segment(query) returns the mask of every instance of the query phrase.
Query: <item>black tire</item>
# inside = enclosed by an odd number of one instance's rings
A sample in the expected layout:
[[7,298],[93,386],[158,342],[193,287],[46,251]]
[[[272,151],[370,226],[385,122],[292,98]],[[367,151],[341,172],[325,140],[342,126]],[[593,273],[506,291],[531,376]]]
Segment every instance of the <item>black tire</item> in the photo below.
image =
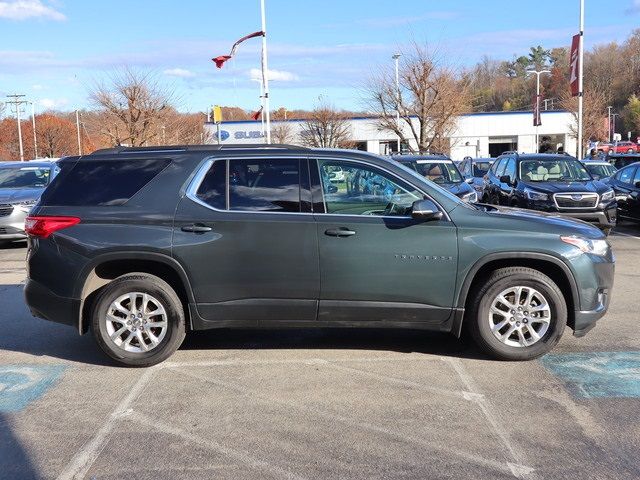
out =
[[[471,336],[480,349],[490,356],[497,359],[518,361],[529,360],[539,357],[550,351],[560,340],[567,322],[567,304],[561,291],[555,283],[547,276],[535,269],[523,267],[509,267],[496,270],[472,292],[467,316],[465,322]],[[532,287],[542,294],[546,299],[551,311],[551,319],[547,331],[537,342],[527,346],[511,346],[501,342],[492,332],[489,323],[489,314],[492,303],[499,293],[513,286]]]
[[[94,303],[91,316],[92,333],[97,343],[103,351],[120,365],[132,367],[148,367],[160,363],[169,357],[178,349],[185,337],[185,318],[182,303],[173,289],[163,280],[155,276],[144,273],[132,273],[118,277],[103,288]],[[110,305],[119,297],[130,292],[136,292],[147,293],[159,301],[165,309],[167,320],[167,330],[163,338],[158,345],[146,352],[128,352],[116,345],[110,338],[106,329],[106,323],[102,321],[106,316]]]

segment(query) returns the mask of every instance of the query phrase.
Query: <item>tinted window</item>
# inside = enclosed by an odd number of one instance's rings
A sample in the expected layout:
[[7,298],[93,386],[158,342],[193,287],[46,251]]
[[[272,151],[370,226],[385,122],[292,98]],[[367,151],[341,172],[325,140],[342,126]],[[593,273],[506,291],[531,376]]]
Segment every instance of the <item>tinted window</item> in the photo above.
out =
[[494,166],[493,171],[495,176],[498,177],[502,176],[507,161],[506,157],[498,160]]
[[614,173],[615,173],[615,169],[612,165],[608,164],[590,164],[586,163],[585,167],[592,176],[600,178],[604,178],[609,177]]
[[51,171],[51,168],[35,167],[11,167],[9,168],[0,168],[0,188],[7,188],[11,189],[18,188],[43,188],[48,185]]
[[299,159],[284,160],[254,159],[235,159],[229,161],[229,210],[276,212],[300,212],[300,182]]
[[[403,182],[383,172],[364,165],[336,161],[318,160],[326,213],[330,214],[396,216],[409,216],[413,202],[423,198],[422,194]],[[344,174],[343,180],[339,182],[332,182],[328,174],[339,166]]]
[[571,158],[545,158],[541,157],[530,159],[520,161],[520,178],[529,182],[560,182],[583,181],[589,181],[593,179],[581,162]]
[[510,158],[507,163],[505,167],[504,173],[501,175],[509,176],[512,181],[515,179],[516,170],[515,161],[513,158]]
[[74,206],[106,206],[121,205],[126,202],[165,168],[170,164],[169,159],[130,160],[119,160],[97,161],[89,160],[72,163],[65,162],[60,164],[61,172],[45,191],[42,197],[42,204],[47,205]]
[[625,183],[631,183],[631,181],[634,175],[635,167],[631,167],[629,168],[625,168],[620,171],[616,176],[620,182]]
[[635,174],[633,181],[633,183],[634,185],[639,182],[640,182],[640,168],[637,168]]
[[226,161],[215,161],[205,176],[197,191],[196,196],[211,206],[218,209],[226,209]]
[[488,162],[476,162],[473,166],[473,176],[476,177],[482,177],[487,173],[491,166],[492,165]]

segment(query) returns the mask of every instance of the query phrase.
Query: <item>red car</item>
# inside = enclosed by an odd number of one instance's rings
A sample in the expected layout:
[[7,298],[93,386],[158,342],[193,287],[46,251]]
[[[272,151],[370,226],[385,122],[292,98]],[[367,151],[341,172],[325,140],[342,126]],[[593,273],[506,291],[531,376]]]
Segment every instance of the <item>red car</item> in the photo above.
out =
[[598,146],[598,151],[601,151],[605,153],[615,153],[619,154],[630,153],[638,153],[640,150],[640,146],[637,144],[630,141],[622,141],[615,143],[603,143]]

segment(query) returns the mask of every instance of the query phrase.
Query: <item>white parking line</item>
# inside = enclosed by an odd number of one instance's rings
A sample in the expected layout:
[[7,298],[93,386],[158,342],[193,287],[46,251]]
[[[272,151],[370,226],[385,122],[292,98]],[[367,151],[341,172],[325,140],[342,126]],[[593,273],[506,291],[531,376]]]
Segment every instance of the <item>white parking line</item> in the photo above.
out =
[[[220,444],[216,441],[201,437],[181,429],[148,417],[134,410],[127,412],[128,417],[137,422],[144,425],[160,431],[164,433],[179,437],[185,440],[235,459],[261,472],[268,471],[277,478],[299,479],[302,480],[305,478],[297,475],[287,470],[254,457],[244,452],[233,449]],[[263,478],[261,475],[255,478]]]
[[57,478],[59,480],[71,480],[84,478],[87,472],[98,457],[107,443],[115,425],[122,416],[127,414],[131,405],[138,397],[152,378],[159,366],[147,368],[128,393],[115,408],[109,416],[106,422],[91,440],[86,443],[76,454]]
[[442,360],[449,364],[459,377],[463,385],[470,391],[476,394],[476,402],[487,420],[510,454],[515,463],[508,462],[512,474],[518,478],[534,478],[534,469],[525,465],[528,463],[521,451],[510,437],[507,431],[500,423],[489,406],[489,402],[483,394],[481,394],[472,377],[469,375],[458,358],[443,357]]
[[458,446],[448,449],[424,440],[424,439],[403,434],[368,422],[364,422],[316,407],[312,407],[294,402],[266,395],[260,391],[251,389],[239,384],[211,378],[191,371],[187,371],[176,368],[170,368],[175,372],[189,377],[241,393],[270,404],[277,404],[326,419],[332,422],[336,421],[355,428],[395,438],[400,441],[415,444],[433,451],[458,457],[468,462],[487,467],[497,471],[514,474],[514,468],[512,464],[500,462],[461,451]]

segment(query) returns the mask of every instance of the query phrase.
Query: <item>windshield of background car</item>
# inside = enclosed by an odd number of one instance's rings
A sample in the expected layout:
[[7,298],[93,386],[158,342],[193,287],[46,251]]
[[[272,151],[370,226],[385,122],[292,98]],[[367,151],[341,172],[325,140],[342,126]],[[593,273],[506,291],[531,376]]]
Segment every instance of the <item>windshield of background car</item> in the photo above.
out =
[[444,184],[459,183],[463,181],[462,177],[458,170],[452,161],[415,160],[412,164],[416,171],[421,175],[437,184]]
[[43,188],[47,186],[49,182],[51,171],[50,167],[6,167],[0,169],[0,188],[10,189],[21,188]]
[[560,182],[583,181],[591,181],[592,177],[580,162],[574,159],[566,158],[540,159],[528,159],[520,162],[520,178],[526,182]]
[[487,174],[491,166],[491,162],[476,162],[473,166],[473,176],[476,177],[482,177]]
[[609,177],[616,172],[615,166],[608,164],[598,164],[594,165],[590,164],[586,164],[585,166],[588,171],[592,176],[596,176],[600,178],[604,178]]

